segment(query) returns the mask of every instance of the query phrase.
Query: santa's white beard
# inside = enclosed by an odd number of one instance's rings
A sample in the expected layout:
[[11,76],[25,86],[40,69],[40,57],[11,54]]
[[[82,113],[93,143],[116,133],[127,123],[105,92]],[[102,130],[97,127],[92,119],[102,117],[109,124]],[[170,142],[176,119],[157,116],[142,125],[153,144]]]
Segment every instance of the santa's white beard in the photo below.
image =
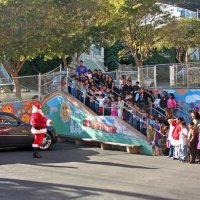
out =
[[44,114],[41,109],[39,109],[35,106],[33,106],[32,111],[32,113],[38,113],[42,115],[43,117],[44,115]]
[[44,114],[41,109],[38,109],[38,113],[40,113],[43,117],[44,115]]

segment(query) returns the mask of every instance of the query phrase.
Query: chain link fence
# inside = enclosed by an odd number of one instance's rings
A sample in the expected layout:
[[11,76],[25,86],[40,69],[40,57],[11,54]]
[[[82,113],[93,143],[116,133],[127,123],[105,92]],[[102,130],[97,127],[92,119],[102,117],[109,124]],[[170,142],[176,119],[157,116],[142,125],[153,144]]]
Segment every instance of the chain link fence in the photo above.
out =
[[[142,82],[142,86],[144,86],[148,88],[200,88],[200,78],[199,80],[200,72],[200,63],[177,63],[175,64],[165,64],[153,65],[141,66],[132,70],[128,71],[124,71],[122,67],[121,66],[117,72],[119,74],[115,76],[119,78],[118,79],[122,77],[127,79],[131,79],[133,83],[134,82],[138,80]],[[126,69],[128,68],[123,68]]]
[[[7,102],[7,103],[10,102],[23,101],[31,99],[35,96],[38,95],[38,90],[39,84],[38,86],[39,81],[38,79],[38,75],[34,76],[31,76],[15,77],[12,78],[10,83],[5,84],[1,84],[0,89],[0,99],[2,103]],[[3,78],[2,80],[1,78],[2,82],[4,82]]]
[[[140,67],[140,74],[136,69],[133,71],[128,71],[118,70],[104,73],[104,77],[106,75],[112,76],[115,83],[117,87],[121,78],[131,79],[133,83],[141,79],[138,75],[143,75],[144,86],[148,88],[163,88],[161,89],[170,88],[200,88],[200,63],[189,63],[185,64],[169,64],[159,65]],[[29,100],[33,98],[37,98],[42,99],[47,95],[53,92],[58,91],[67,91],[68,84],[71,77],[76,74],[75,70],[71,69],[62,70],[61,65],[53,70],[45,74],[41,74],[32,76],[14,77],[8,80],[0,77],[0,102],[9,102],[22,101]]]
[[183,88],[181,87],[188,88],[199,88],[200,86],[200,78],[199,80],[200,72],[200,63],[186,63],[188,64],[182,63],[184,64],[174,64],[170,66],[171,74],[170,73],[171,83],[171,87],[175,86],[178,87]]

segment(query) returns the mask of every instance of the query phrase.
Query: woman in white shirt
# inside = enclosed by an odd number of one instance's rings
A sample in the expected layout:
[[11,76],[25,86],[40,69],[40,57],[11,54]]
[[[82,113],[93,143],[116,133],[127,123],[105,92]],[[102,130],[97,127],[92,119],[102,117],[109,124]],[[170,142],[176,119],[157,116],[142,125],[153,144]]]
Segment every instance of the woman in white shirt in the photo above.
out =
[[158,116],[159,112],[160,103],[161,99],[161,95],[159,94],[158,93],[157,97],[153,103],[152,113],[154,116]]

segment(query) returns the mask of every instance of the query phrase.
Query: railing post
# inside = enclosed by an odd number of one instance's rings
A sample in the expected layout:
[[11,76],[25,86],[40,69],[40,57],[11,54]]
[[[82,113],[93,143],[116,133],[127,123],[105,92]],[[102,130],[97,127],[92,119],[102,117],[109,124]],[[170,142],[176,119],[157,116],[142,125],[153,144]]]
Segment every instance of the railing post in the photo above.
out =
[[85,106],[86,100],[85,94],[84,93],[83,102]]
[[156,90],[157,88],[157,66],[154,66],[154,84]]
[[170,67],[170,86],[174,86],[175,82],[174,77],[175,77],[174,72],[174,65],[173,65],[171,66]]
[[60,88],[59,88],[61,92],[62,90],[62,65],[60,63]]
[[67,68],[66,77],[66,93],[69,93],[68,88],[68,84],[69,76],[68,78],[69,74],[69,68]]
[[40,102],[41,99],[41,73],[39,73],[38,78],[38,98]]
[[103,113],[102,113],[104,117],[105,112],[105,108],[103,104]]

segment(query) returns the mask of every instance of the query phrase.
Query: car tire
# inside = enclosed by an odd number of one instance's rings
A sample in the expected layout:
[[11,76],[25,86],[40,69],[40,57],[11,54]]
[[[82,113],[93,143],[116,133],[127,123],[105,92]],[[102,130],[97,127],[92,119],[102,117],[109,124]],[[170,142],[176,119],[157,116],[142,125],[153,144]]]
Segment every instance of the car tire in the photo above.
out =
[[42,150],[49,150],[51,146],[53,141],[52,136],[49,132],[47,132],[44,137],[42,145],[39,147],[41,151]]

